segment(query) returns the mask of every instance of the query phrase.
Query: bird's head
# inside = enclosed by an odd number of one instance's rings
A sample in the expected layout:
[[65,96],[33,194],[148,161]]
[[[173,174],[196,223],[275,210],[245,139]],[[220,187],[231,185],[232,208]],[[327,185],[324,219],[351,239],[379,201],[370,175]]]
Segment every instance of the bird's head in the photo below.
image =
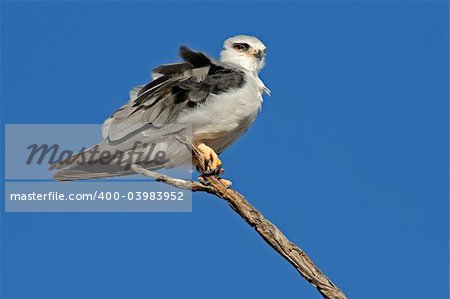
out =
[[266,46],[257,38],[253,36],[242,35],[238,35],[227,39],[224,43],[223,48],[220,55],[223,62],[230,63],[243,67],[256,74],[264,67],[266,51]]

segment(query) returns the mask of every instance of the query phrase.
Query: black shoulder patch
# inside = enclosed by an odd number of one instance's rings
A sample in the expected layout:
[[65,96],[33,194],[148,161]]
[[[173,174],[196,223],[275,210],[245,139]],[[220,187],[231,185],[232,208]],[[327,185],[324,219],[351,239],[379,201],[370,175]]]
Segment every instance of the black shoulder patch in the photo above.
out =
[[219,94],[227,91],[231,89],[241,88],[245,82],[245,77],[242,71],[235,70],[222,68],[214,73],[209,75],[205,80],[205,84],[207,84],[210,88],[210,92],[215,94]]

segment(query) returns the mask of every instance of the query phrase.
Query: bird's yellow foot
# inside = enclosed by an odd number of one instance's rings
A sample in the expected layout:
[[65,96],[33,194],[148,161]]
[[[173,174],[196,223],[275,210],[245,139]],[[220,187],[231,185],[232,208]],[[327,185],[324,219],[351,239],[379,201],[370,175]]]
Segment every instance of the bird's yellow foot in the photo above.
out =
[[215,151],[203,143],[202,143],[198,145],[197,144],[197,148],[201,154],[202,158],[203,156],[203,160],[204,166],[203,164],[204,171],[201,173],[204,175],[215,175],[217,176],[223,173],[222,163],[219,158]]

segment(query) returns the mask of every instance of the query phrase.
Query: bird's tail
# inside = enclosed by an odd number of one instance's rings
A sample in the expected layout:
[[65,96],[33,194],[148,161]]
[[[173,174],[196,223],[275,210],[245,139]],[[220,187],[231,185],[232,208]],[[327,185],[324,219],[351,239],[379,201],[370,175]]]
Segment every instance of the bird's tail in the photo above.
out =
[[156,170],[163,168],[164,165],[153,160],[149,161],[135,161],[128,157],[130,155],[128,151],[122,156],[108,159],[108,161],[100,158],[94,159],[90,159],[95,147],[92,148],[50,165],[49,170],[60,170],[53,175],[53,179],[60,181],[86,180],[91,179],[98,179],[114,177],[132,175],[136,173],[131,168],[131,164],[137,164],[147,169]]

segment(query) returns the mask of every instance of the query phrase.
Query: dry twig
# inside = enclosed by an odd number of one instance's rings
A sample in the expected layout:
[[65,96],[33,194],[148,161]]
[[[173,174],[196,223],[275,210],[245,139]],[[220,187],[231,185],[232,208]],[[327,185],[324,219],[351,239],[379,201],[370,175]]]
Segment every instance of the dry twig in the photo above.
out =
[[[325,276],[306,254],[306,253],[293,243],[289,241],[285,235],[274,225],[269,221],[256,209],[249,203],[243,195],[231,189],[216,176],[202,176],[203,182],[191,181],[174,178],[151,171],[145,169],[138,165],[133,165],[132,168],[137,172],[143,175],[179,188],[188,189],[194,191],[202,191],[213,194],[227,201],[230,206],[234,210],[251,226],[257,231],[264,240],[284,258],[312,285],[317,289],[324,298],[342,299],[346,297],[342,291],[329,279]],[[194,159],[201,173],[205,171],[203,160],[198,150],[186,139],[179,139],[192,149]]]

